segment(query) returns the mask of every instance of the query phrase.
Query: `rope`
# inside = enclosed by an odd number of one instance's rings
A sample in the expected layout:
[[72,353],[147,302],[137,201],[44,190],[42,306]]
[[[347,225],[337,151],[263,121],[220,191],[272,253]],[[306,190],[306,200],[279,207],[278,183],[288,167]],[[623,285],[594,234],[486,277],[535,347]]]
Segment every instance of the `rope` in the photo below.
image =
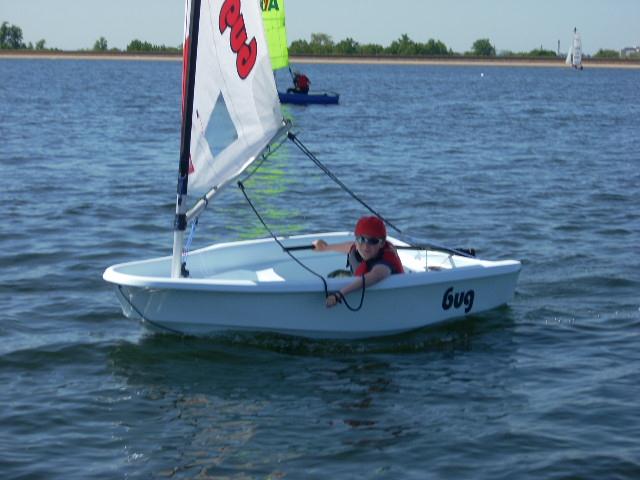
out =
[[[393,229],[400,234],[402,239],[406,241],[410,244],[411,248],[415,248],[419,241],[404,235],[403,231],[397,227],[388,220],[382,216],[361,199],[351,190],[312,153],[308,149],[297,137],[293,132],[288,132],[288,138],[331,179],[351,196],[368,210],[382,220],[385,224]],[[476,253],[467,252],[466,249],[455,249],[428,243],[424,248],[431,248],[451,254],[466,257],[473,257]]]
[[122,297],[137,315],[141,318],[143,322],[147,322],[155,327],[160,330],[165,330],[172,333],[180,335],[184,335],[184,333],[180,331],[171,328],[157,323],[145,317],[142,313],[130,300],[124,293],[121,285],[116,285]]
[[287,137],[283,137],[281,141],[273,147],[269,144],[267,151],[261,155],[261,159],[252,170],[252,171],[245,176],[241,181],[244,182],[248,181],[258,170],[267,159],[271,155],[279,150],[282,145],[287,141]]
[[185,243],[184,248],[183,246],[182,257],[183,261],[186,261],[186,258],[188,255],[193,238],[195,233],[196,227],[198,223],[199,218],[196,218],[194,222],[192,222],[189,235],[186,242]]
[[[250,199],[242,182],[238,180],[238,185],[242,193],[250,207],[263,226],[268,232],[274,240],[281,248],[291,258],[299,265],[307,271],[321,280],[323,284],[324,293],[326,298],[330,295],[328,289],[327,283],[324,277],[310,268],[293,255],[282,243],[268,226]],[[362,308],[364,300],[366,287],[365,278],[363,274],[362,279],[362,291],[360,301],[358,306],[354,307],[350,305],[342,293],[338,292],[337,293],[339,299],[350,311],[354,312],[358,311]]]
[[364,273],[361,278],[362,280],[362,291],[360,301],[358,307],[352,307],[347,301],[345,296],[341,293],[339,293],[341,299],[344,303],[344,304],[350,311],[354,312],[358,311],[362,308],[364,300],[365,294],[365,280]]
[[361,199],[351,190],[312,153],[297,137],[296,135],[289,131],[288,137],[313,163],[317,166],[332,180],[357,201],[373,214],[382,220],[387,225],[399,233],[404,233],[399,228],[386,219]]
[[285,247],[273,232],[267,225],[260,214],[257,210],[245,191],[245,187],[241,181],[238,181],[238,185],[249,205],[259,220],[274,240],[282,249],[286,254],[290,256],[293,260],[310,273],[317,277],[322,281],[324,289],[325,297],[329,296],[327,283],[323,276],[314,271],[303,263],[287,250]]

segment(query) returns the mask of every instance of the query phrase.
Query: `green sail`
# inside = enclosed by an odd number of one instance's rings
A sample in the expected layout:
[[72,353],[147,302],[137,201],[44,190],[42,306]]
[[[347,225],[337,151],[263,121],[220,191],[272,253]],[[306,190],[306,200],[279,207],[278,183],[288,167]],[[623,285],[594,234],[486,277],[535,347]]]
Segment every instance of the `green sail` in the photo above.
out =
[[284,0],[259,0],[262,11],[263,23],[268,45],[269,52],[273,70],[281,69],[288,66],[288,53],[286,33]]

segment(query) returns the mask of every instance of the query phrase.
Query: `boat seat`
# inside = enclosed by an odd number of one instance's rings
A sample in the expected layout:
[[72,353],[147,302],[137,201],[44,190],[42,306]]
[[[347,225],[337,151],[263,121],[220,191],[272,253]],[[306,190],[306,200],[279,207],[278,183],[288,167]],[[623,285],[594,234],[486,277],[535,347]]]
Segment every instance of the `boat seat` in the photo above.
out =
[[268,269],[259,270],[239,269],[226,271],[207,277],[211,279],[224,280],[242,280],[256,282],[285,282],[284,278],[277,274],[273,268],[266,268]]

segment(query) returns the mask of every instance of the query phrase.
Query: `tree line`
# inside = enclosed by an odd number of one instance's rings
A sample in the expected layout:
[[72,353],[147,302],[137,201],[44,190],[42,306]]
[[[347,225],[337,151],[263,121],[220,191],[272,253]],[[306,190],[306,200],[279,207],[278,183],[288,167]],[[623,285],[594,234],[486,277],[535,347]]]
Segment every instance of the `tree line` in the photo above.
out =
[[[429,39],[426,43],[415,42],[407,34],[403,34],[396,40],[386,47],[378,44],[361,44],[350,37],[335,43],[329,35],[322,33],[312,33],[309,41],[303,40],[294,40],[289,47],[289,53],[293,55],[338,55],[371,56],[383,55],[394,56],[449,56],[514,57],[558,57],[557,52],[539,47],[526,52],[515,52],[507,50],[497,52],[495,47],[488,38],[482,38],[475,41],[470,50],[462,53],[455,52],[440,40]],[[598,58],[620,58],[620,52],[608,49],[601,49],[593,57]],[[634,58],[640,58],[637,54]]]
[[[294,40],[289,47],[289,54],[294,55],[387,56],[444,56],[519,57],[556,57],[557,53],[551,50],[547,50],[542,47],[526,52],[501,51],[497,53],[495,47],[488,38],[482,38],[475,41],[468,52],[460,53],[455,52],[440,40],[430,39],[425,43],[414,41],[407,34],[403,34],[386,47],[374,43],[362,44],[349,37],[336,43],[331,36],[324,33],[311,33],[310,41],[302,40]],[[0,27],[0,49],[48,51],[60,51],[59,49],[46,47],[46,41],[42,39],[34,43],[24,44],[22,28],[4,21]],[[109,48],[107,39],[103,37],[98,37],[90,51],[98,52],[163,53],[169,54],[182,52],[182,44],[175,47],[155,44],[137,39],[132,40],[123,51],[117,48]],[[620,58],[620,52],[609,49],[600,49],[593,57],[613,59]],[[633,54],[631,58],[640,59],[640,54]]]
[[[30,42],[27,45],[23,40],[23,33],[21,28],[4,21],[0,26],[0,50],[24,50],[47,51],[62,51],[58,48],[46,48],[46,42],[43,38],[34,44]],[[157,45],[144,41],[138,39],[134,39],[129,43],[124,51],[129,52],[168,53],[178,53],[182,52],[182,45],[174,47],[162,45]],[[87,50],[98,52],[124,52],[117,48],[109,48],[107,39],[104,37],[100,37],[95,42],[92,48]]]

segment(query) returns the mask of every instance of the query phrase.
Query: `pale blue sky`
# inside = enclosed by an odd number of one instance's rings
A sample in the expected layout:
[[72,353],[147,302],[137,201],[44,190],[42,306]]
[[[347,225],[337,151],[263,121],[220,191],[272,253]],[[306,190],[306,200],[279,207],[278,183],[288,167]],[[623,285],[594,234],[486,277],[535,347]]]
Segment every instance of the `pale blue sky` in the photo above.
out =
[[[468,51],[477,38],[489,38],[497,50],[528,51],[541,46],[556,51],[558,39],[564,52],[571,39],[573,27],[577,26],[582,35],[584,52],[591,54],[602,48],[619,49],[640,44],[640,0],[315,0],[286,0],[288,40],[309,39],[312,32],[328,33],[336,41],[350,37],[361,43],[378,43],[386,46],[405,32],[414,40],[424,42],[431,38],[442,41],[456,52]],[[47,47],[56,47],[64,50],[89,49],[100,36],[105,36],[110,47],[124,48],[134,38],[157,44],[176,46],[182,42],[184,0],[0,0],[0,19],[22,28],[25,42],[34,42],[45,38]]]

